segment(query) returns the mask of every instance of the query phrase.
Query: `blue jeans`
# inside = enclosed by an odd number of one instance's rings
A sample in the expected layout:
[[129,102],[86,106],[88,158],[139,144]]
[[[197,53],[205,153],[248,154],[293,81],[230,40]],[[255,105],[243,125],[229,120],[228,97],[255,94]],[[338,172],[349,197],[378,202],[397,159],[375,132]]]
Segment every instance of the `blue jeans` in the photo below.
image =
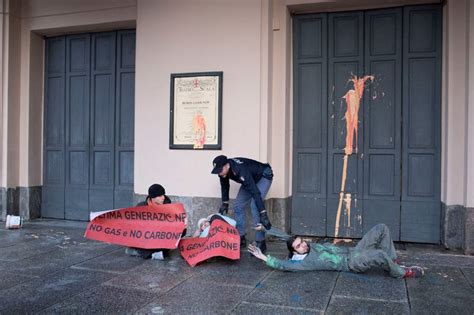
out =
[[[252,197],[252,195],[242,187],[238,191],[234,205],[234,209],[237,223],[236,227],[238,230],[240,235],[242,236],[246,234],[246,214],[245,209],[251,199],[250,207],[251,207],[252,220],[255,227],[260,221],[259,212],[256,206],[255,201]],[[262,200],[264,199],[268,192],[273,180],[263,177],[255,184],[260,192]],[[256,231],[256,241],[261,241],[265,240],[265,231]],[[264,172],[264,176],[271,178],[272,170],[269,166]]]

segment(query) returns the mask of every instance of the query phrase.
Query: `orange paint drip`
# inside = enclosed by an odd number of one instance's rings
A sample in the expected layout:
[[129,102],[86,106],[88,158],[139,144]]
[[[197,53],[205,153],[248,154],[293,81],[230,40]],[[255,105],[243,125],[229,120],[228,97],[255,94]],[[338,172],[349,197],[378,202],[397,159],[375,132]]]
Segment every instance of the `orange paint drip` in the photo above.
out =
[[193,118],[193,122],[194,138],[195,142],[193,148],[196,149],[202,149],[204,146],[206,134],[206,123],[204,117],[198,112],[196,112]]
[[344,150],[343,168],[341,186],[339,197],[339,202],[336,216],[335,229],[335,238],[338,237],[340,225],[340,219],[343,200],[345,203],[345,207],[348,217],[348,225],[350,228],[350,211],[351,195],[346,193],[346,198],[344,198],[344,194],[347,175],[347,168],[348,158],[353,152],[353,140],[355,135],[356,141],[356,151],[357,149],[358,121],[358,117],[360,105],[360,101],[362,98],[364,90],[365,82],[370,79],[372,81],[374,80],[374,76],[364,76],[362,79],[355,76],[349,81],[353,81],[354,89],[348,91],[343,97],[346,101],[347,107],[345,115],[346,123],[346,144]]
[[346,123],[346,139],[345,154],[350,155],[353,153],[353,145],[354,133],[356,138],[356,149],[357,147],[358,118],[358,116],[360,105],[360,101],[363,95],[365,82],[369,79],[373,82],[374,76],[365,76],[362,78],[358,78],[355,76],[349,81],[352,81],[354,85],[354,89],[347,92],[343,97],[346,101],[347,107],[345,115]]
[[350,220],[351,216],[351,194],[346,192],[344,200],[345,207],[345,211],[347,215],[347,225],[349,228],[351,224]]

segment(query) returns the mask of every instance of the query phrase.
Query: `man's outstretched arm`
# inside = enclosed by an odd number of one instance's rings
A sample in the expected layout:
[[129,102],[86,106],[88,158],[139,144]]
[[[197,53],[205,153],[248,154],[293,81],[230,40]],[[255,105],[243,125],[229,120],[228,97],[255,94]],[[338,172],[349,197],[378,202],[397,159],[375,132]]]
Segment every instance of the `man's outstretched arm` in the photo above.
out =
[[269,255],[263,254],[259,248],[251,244],[248,247],[248,251],[257,258],[264,261],[269,267],[280,270],[289,271],[298,271],[313,270],[310,265],[306,264],[304,260],[298,260],[300,261],[292,260],[286,260],[278,259]]

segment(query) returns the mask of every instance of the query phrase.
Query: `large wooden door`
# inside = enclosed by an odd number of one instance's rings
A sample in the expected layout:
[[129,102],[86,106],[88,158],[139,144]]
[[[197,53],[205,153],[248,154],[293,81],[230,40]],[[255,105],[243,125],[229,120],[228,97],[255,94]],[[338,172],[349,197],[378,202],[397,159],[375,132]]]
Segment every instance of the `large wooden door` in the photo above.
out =
[[346,103],[343,97],[353,86],[350,78],[374,75],[375,81],[367,82],[359,111],[358,133],[354,141],[354,153],[348,156],[346,184],[343,195],[347,198],[342,211],[338,236],[359,238],[375,224],[383,222],[389,226],[395,240],[439,243],[440,185],[439,139],[440,115],[441,6],[434,5],[363,11],[295,16],[294,21],[294,121],[292,232],[297,234],[323,236],[335,236],[335,225],[341,187],[344,151],[346,143]]
[[89,212],[123,207],[132,205],[133,195],[134,109],[135,37],[135,30],[114,32],[85,34],[47,38],[46,44],[44,144],[44,165],[42,217],[81,220],[88,220]]

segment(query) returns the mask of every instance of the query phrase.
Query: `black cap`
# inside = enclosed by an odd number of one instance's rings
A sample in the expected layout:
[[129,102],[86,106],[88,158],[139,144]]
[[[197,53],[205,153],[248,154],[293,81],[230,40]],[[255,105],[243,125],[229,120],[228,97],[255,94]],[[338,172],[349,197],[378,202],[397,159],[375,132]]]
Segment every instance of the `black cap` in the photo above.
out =
[[215,157],[213,161],[213,170],[210,172],[213,174],[219,174],[222,170],[223,166],[228,162],[228,158],[227,157],[223,155],[218,155],[220,156]]
[[156,197],[165,195],[165,190],[163,186],[159,184],[154,184],[150,186],[148,190],[148,196],[151,198],[156,198]]

